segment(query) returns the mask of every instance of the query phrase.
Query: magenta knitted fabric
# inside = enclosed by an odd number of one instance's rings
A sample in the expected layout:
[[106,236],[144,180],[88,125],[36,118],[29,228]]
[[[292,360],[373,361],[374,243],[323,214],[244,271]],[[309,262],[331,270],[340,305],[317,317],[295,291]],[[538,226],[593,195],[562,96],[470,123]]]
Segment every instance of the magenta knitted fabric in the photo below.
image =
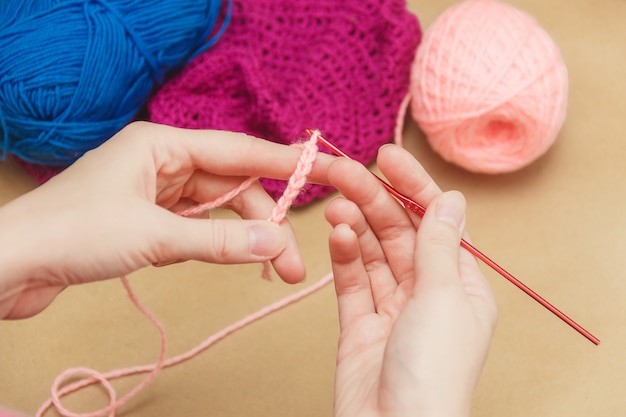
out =
[[10,158],[25,172],[33,178],[38,184],[42,184],[46,182],[51,178],[57,175],[68,167],[50,166],[38,164],[33,163],[25,161],[14,155],[10,155]]
[[[422,33],[417,18],[407,10],[403,0],[235,0],[229,28],[214,48],[200,55],[160,89],[148,103],[149,118],[153,121],[180,127],[239,131],[288,145],[304,136],[306,128],[318,129],[330,140],[354,158],[366,164],[374,160],[378,147],[392,139],[397,110],[409,87],[410,67]],[[293,205],[301,205],[329,193],[331,188],[317,185],[308,185]],[[261,179],[262,184],[274,198],[279,198],[286,185],[284,181]]]

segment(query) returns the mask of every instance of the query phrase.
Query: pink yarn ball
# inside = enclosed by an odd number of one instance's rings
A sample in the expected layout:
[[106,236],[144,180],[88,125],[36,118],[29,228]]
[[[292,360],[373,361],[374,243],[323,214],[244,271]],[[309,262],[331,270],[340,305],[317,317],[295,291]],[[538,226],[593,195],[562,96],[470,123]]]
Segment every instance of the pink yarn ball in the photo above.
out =
[[446,160],[474,172],[492,174],[510,172],[526,166],[545,153],[555,140],[565,119],[568,93],[568,77],[567,70],[556,44],[531,16],[509,5],[491,0],[470,0],[447,9],[425,33],[413,64],[410,89],[412,115],[426,136],[433,149]]

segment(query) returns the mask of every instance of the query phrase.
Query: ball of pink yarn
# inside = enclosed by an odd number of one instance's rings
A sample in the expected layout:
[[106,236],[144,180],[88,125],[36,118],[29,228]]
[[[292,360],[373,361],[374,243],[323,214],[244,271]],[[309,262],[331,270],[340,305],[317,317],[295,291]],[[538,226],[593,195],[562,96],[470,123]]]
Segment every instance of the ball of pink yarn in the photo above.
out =
[[425,33],[413,64],[410,90],[412,115],[426,136],[433,149],[446,160],[474,172],[494,174],[514,171],[528,165],[546,152],[555,140],[565,119],[568,90],[567,68],[554,41],[531,16],[509,5],[491,0],[470,0],[447,9]]

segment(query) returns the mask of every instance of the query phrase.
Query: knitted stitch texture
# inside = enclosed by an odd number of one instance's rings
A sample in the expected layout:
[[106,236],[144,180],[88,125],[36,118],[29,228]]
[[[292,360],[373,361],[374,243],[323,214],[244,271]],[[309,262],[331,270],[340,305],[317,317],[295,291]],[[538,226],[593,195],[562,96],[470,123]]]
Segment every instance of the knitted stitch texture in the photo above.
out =
[[[417,18],[407,10],[403,0],[234,0],[230,27],[215,46],[197,57],[158,91],[148,103],[149,120],[186,128],[229,130],[242,132],[284,144],[292,144],[308,128],[319,129],[352,157],[365,164],[373,161],[380,146],[392,139],[397,110],[409,86],[411,64],[421,37],[421,30]],[[331,187],[308,184],[293,205],[302,205],[331,192]],[[276,200],[283,192],[287,183],[279,180],[261,179],[263,186]]]

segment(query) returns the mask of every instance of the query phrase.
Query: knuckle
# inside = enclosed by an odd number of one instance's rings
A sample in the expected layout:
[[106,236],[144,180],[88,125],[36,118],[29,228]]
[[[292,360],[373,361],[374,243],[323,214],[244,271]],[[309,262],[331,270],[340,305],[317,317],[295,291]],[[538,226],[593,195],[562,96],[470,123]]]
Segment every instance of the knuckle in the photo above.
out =
[[206,250],[210,257],[215,261],[228,261],[232,256],[233,248],[232,248],[230,235],[226,226],[223,221],[214,221],[207,240],[208,246]]
[[426,243],[430,246],[435,247],[442,251],[456,255],[458,252],[458,246],[460,243],[460,238],[459,234],[453,226],[447,224],[431,233],[426,238]]

